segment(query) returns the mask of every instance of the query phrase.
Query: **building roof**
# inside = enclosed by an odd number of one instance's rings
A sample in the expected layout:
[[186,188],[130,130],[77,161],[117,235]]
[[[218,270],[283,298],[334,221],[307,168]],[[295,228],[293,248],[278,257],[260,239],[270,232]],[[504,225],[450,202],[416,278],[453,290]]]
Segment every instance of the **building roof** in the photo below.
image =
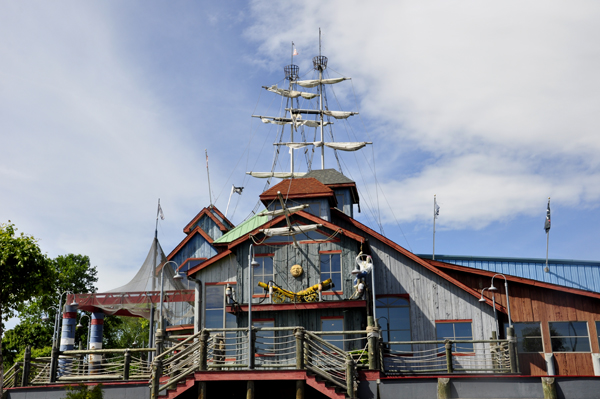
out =
[[335,195],[333,190],[314,178],[299,178],[295,179],[286,179],[262,193],[259,198],[263,203],[267,204],[277,198],[277,193],[280,191],[284,198],[288,199],[301,198],[312,198],[317,197],[328,198],[334,205],[336,202]]
[[[546,259],[534,258],[515,258],[499,257],[436,255],[434,260],[443,262],[502,274],[514,276],[577,289],[600,293],[600,262],[548,259],[549,272],[544,272]],[[423,258],[431,259],[431,255],[418,255]]]
[[249,233],[254,230],[258,227],[264,224],[268,221],[268,216],[263,216],[255,215],[247,220],[243,222],[236,227],[219,238],[212,243],[216,245],[229,243]]
[[326,185],[334,185],[341,184],[356,183],[353,181],[334,169],[324,169],[322,170],[312,170],[302,177],[305,178],[314,178],[318,180],[322,183]]

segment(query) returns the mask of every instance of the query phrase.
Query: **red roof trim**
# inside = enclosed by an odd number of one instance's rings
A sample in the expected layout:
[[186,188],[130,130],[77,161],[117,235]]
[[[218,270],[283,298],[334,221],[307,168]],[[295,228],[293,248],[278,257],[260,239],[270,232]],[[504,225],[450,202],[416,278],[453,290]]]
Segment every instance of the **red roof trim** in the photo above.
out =
[[[221,231],[229,231],[229,229],[225,226],[223,224],[220,220],[213,215],[209,208],[204,208],[184,227],[183,232],[188,235],[193,224],[200,220],[202,216],[206,215],[214,221],[218,226]],[[212,209],[216,211],[220,214],[222,213],[216,209],[214,206]]]
[[212,210],[215,212],[230,225],[230,226],[235,227],[235,225],[225,217],[225,215],[215,207],[213,205]]
[[[388,245],[415,262],[467,292],[468,293],[479,299],[481,296],[480,292],[471,288],[450,276],[436,267],[430,264],[426,261],[387,238],[359,222],[336,209],[332,209],[332,213],[336,213],[340,218],[345,220],[357,228]],[[498,303],[496,305],[496,309],[506,314],[506,309]],[[493,306],[490,299],[485,298],[488,305]]]
[[[511,281],[528,285],[539,287],[585,296],[596,298],[600,299],[600,293],[598,293],[557,285],[520,277],[505,275],[508,281]],[[425,260],[434,266],[474,274],[490,277],[499,273],[466,267],[433,260]]]
[[191,232],[191,233],[187,235],[175,249],[167,256],[167,260],[170,261],[188,241],[192,239],[196,232],[197,233],[207,240],[209,244],[212,244],[213,240],[211,237],[198,226]]
[[201,270],[209,266],[219,260],[222,259],[228,255],[232,254],[232,251],[228,250],[214,256],[208,260],[197,266],[189,270],[188,270],[187,274],[188,276],[192,275]]

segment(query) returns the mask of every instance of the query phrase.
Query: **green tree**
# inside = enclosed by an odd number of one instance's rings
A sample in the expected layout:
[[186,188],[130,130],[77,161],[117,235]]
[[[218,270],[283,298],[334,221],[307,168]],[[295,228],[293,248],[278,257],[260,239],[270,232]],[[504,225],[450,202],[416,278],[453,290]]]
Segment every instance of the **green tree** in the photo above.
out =
[[0,223],[0,281],[2,282],[0,290],[0,397],[2,396],[3,372],[2,346],[1,342],[4,334],[4,322],[23,309],[28,300],[50,290],[55,273],[47,258],[41,251],[35,238],[22,233],[18,235],[15,226],[9,220],[8,224]]

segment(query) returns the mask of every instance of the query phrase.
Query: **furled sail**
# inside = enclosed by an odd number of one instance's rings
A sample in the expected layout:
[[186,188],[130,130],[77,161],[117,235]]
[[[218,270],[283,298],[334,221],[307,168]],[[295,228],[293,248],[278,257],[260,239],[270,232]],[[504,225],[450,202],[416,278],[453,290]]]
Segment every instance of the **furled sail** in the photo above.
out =
[[308,88],[312,88],[315,87],[320,84],[333,84],[341,82],[345,80],[349,80],[351,78],[344,77],[340,77],[342,78],[337,78],[310,80],[297,81],[293,83],[295,83],[302,87]]
[[[266,117],[260,116],[261,121],[266,124],[287,125],[295,123],[295,127],[305,126],[313,128],[319,127],[321,126],[321,122],[317,120],[305,120],[301,119],[301,115],[296,116],[298,117],[292,118],[278,118]],[[332,123],[324,120],[323,127]]]
[[312,225],[299,225],[288,227],[272,228],[268,229],[264,229],[258,230],[267,236],[271,237],[274,236],[292,236],[303,233],[308,232],[315,230],[320,227],[322,227],[322,224],[316,224]]
[[273,145],[285,145],[293,149],[298,149],[303,148],[310,145],[314,145],[316,147],[320,147],[325,146],[333,149],[345,151],[356,151],[364,147],[368,144],[372,144],[372,142],[295,142],[291,143],[276,143]]
[[292,120],[278,119],[271,119],[264,117],[260,117],[261,121],[266,124],[271,123],[271,124],[282,125],[292,124]]
[[[265,210],[265,211],[259,213],[258,216],[274,216],[274,217],[282,215],[286,212],[282,209],[278,209],[273,211],[269,211]],[[309,205],[308,204],[304,204],[302,205],[286,208],[289,214],[302,210],[309,207]]]
[[[297,119],[296,122],[296,127],[305,126],[313,128],[320,127],[321,125],[321,121],[309,120],[303,120]],[[331,123],[324,120],[323,125],[324,126],[328,125]]]
[[289,90],[278,88],[278,86],[277,85],[273,85],[270,87],[263,86],[265,89],[269,91],[280,95],[285,97],[292,98],[296,98],[300,96],[306,99],[311,99],[317,96],[317,94],[297,91],[295,90]]
[[268,178],[273,177],[285,179],[286,178],[298,177],[302,177],[307,173],[305,172],[246,172],[247,174],[253,176],[251,177],[264,178]]
[[352,115],[359,114],[356,112],[336,111],[323,110],[323,114],[326,115],[331,116],[337,119],[346,119],[350,116]]

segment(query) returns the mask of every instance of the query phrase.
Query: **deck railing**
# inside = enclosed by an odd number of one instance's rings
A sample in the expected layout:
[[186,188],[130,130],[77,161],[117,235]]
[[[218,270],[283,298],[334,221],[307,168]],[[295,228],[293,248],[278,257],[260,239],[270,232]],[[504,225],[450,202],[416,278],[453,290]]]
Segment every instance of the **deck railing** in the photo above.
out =
[[[31,359],[26,353],[24,362],[16,363],[5,375],[3,387],[8,388],[24,385],[34,385],[63,382],[106,380],[150,380],[152,398],[158,398],[159,393],[171,388],[195,371],[220,371],[250,369],[265,370],[292,369],[309,371],[345,391],[352,398],[357,388],[357,369],[377,369],[384,374],[483,374],[518,373],[515,340],[455,340],[382,342],[375,329],[352,331],[310,332],[301,327],[277,327],[272,328],[253,328],[250,335],[247,328],[205,329],[180,342],[165,342],[160,330],[156,337],[157,348],[80,350],[60,351],[54,347],[52,358]],[[146,359],[148,352],[158,352],[151,365]]]

